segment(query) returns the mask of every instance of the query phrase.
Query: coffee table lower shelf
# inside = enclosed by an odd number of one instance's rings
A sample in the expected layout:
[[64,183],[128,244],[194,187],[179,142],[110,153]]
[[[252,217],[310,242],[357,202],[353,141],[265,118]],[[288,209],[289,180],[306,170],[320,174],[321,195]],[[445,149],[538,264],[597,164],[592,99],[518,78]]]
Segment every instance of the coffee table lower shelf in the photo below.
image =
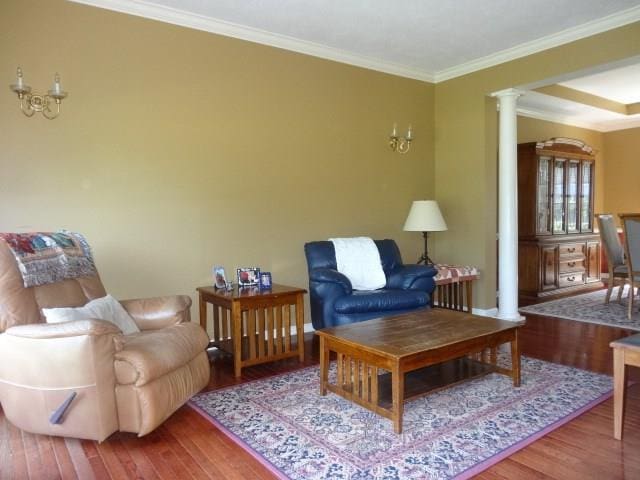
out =
[[[409,372],[405,374],[404,393],[403,397],[405,402],[417,398],[433,393],[442,389],[498,371],[495,365],[481,362],[467,357],[463,357]],[[379,393],[378,405],[383,408],[392,409],[392,377],[390,373],[384,373],[378,377]]]
[[[404,402],[430,394],[442,389],[451,387],[457,384],[492,373],[511,373],[490,363],[486,363],[467,357],[463,357],[409,372],[404,375],[404,391],[402,396]],[[342,385],[327,382],[324,390],[321,385],[321,395],[325,395],[327,390],[364,407],[384,417],[394,421],[392,376],[390,372],[382,373],[369,371],[365,374],[362,370],[355,376],[352,370],[351,383],[345,373],[344,362],[342,372],[338,373],[338,378],[342,377]],[[399,418],[400,430],[395,433],[401,433],[402,423]],[[343,357],[340,361],[345,362]],[[354,377],[358,378],[357,382]]]

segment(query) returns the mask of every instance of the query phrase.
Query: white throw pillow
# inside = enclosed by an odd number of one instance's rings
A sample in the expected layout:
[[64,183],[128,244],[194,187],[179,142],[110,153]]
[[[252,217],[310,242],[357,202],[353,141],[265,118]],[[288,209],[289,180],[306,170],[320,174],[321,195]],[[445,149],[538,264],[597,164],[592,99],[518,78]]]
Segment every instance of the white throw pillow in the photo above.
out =
[[98,319],[108,321],[116,325],[125,335],[140,332],[140,330],[133,319],[116,299],[110,295],[90,301],[84,307],[70,308],[46,308],[42,309],[44,315],[47,323],[57,323],[80,320],[93,319]]

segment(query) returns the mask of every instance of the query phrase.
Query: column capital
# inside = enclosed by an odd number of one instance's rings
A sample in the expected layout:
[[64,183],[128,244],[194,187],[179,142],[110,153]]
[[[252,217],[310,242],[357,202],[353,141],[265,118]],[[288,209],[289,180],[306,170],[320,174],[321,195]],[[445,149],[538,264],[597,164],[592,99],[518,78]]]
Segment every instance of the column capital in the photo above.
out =
[[505,89],[491,93],[490,96],[492,97],[496,97],[499,99],[505,97],[519,97],[525,94],[524,90],[520,90],[515,88],[507,88],[509,89]]

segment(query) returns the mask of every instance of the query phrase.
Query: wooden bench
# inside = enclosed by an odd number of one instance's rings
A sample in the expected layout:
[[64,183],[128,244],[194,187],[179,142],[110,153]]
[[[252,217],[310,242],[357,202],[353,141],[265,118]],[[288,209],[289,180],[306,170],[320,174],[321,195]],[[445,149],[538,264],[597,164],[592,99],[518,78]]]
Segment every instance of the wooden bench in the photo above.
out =
[[472,312],[473,302],[472,298],[473,282],[479,278],[479,272],[477,268],[472,266],[457,266],[445,264],[435,264],[434,267],[439,271],[434,278],[436,287],[431,299],[431,305],[454,310]]

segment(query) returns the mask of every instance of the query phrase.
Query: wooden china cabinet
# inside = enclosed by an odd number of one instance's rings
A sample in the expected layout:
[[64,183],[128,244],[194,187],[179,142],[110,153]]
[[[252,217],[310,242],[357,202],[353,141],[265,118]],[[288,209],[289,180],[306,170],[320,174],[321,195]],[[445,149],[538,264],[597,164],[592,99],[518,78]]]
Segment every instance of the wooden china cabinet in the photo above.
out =
[[595,156],[591,147],[578,140],[566,138],[553,138],[547,141],[519,144],[518,149],[519,292],[521,298],[531,300],[595,287],[600,280],[600,236],[593,233],[594,219],[594,184]]

